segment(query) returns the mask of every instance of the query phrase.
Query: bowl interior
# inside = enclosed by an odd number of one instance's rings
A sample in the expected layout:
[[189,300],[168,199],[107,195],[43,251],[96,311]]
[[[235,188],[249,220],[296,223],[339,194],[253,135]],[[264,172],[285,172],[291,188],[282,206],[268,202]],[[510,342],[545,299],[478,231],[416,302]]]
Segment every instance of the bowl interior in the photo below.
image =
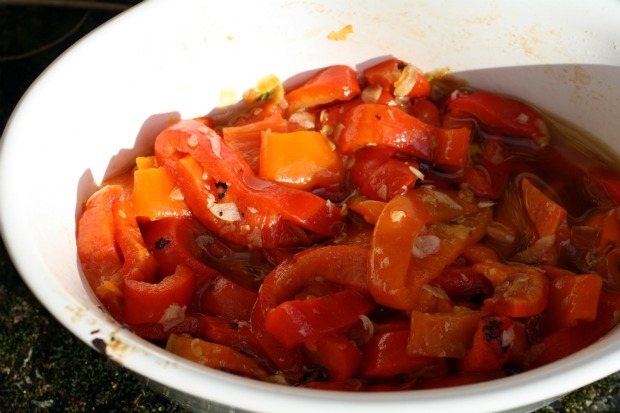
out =
[[[257,2],[165,1],[142,3],[97,30],[69,50],[33,84],[14,112],[1,142],[0,179],[0,217],[5,244],[25,281],[50,312],[79,338],[141,375],[190,395],[247,410],[281,412],[347,408],[366,413],[388,405],[393,412],[408,411],[413,407],[451,410],[455,405],[463,412],[523,410],[598,379],[620,369],[620,331],[616,331],[589,348],[562,361],[522,375],[468,387],[415,393],[349,395],[279,387],[193,366],[130,334],[102,312],[82,283],[75,247],[75,222],[83,202],[104,178],[121,171],[139,154],[147,152],[157,134],[172,118],[200,116],[253,86],[261,78],[271,73],[288,83],[298,82],[314,70],[337,63],[362,68],[391,55],[430,70],[447,67],[479,88],[517,96],[569,121],[603,141],[612,153],[620,153],[620,141],[615,139],[620,123],[612,108],[620,107],[620,52],[619,35],[620,3],[614,0],[580,1],[459,1]],[[351,24],[352,31],[339,40],[331,40],[329,34]]]

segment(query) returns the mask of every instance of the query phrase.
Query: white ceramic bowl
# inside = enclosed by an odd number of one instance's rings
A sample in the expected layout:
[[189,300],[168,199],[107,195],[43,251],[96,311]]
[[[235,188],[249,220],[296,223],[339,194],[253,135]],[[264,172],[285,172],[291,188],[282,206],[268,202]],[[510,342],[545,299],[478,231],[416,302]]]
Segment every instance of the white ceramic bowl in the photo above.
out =
[[[122,170],[142,148],[148,147],[171,115],[193,118],[220,104],[220,97],[236,90],[239,96],[263,76],[273,73],[281,79],[339,62],[360,67],[389,54],[414,63],[426,70],[448,66],[475,86],[524,98],[582,127],[608,144],[613,151],[620,152],[620,115],[620,2],[612,0],[430,1],[319,1],[307,2],[272,0],[267,2],[154,0],[142,3],[92,33],[68,51],[43,74],[27,92],[11,119],[1,143],[0,180],[0,211],[4,241],[17,268],[36,296],[58,320],[88,345],[105,349],[106,356],[147,379],[158,389],[167,389],[172,397],[196,410],[288,413],[352,411],[358,413],[429,411],[487,412],[531,411],[567,392],[620,370],[620,329],[613,332],[589,348],[563,360],[529,372],[483,384],[438,390],[393,393],[347,394],[286,387],[246,379],[194,365],[176,357],[124,330],[98,308],[82,281],[76,255],[75,224],[82,203],[104,177]],[[328,40],[328,34],[350,24],[353,30],[343,41]]]

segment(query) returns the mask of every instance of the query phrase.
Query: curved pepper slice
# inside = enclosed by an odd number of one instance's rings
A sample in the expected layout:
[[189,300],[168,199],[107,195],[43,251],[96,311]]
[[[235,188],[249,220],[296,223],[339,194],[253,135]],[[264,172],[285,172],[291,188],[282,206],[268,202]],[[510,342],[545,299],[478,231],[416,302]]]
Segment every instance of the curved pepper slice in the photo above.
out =
[[288,103],[288,111],[291,113],[304,109],[330,103],[336,101],[347,101],[352,99],[359,95],[361,91],[357,77],[357,72],[352,68],[345,65],[334,65],[321,70],[315,74],[301,86],[287,93],[284,97]]
[[546,309],[548,302],[549,281],[545,272],[536,267],[519,264],[509,265],[498,262],[488,262],[479,264],[475,264],[472,268],[482,274],[490,280],[494,286],[494,294],[483,302],[482,310],[498,314],[502,314],[517,318],[533,316],[540,313]]
[[374,65],[364,70],[363,75],[368,84],[381,86],[387,92],[396,96],[405,96],[413,98],[419,98],[428,97],[431,92],[431,84],[422,72],[416,67],[404,61],[394,58],[389,59]]
[[360,315],[367,315],[376,305],[368,295],[363,295],[352,289],[346,288],[341,291],[314,298],[286,301],[269,311],[265,320],[265,326],[268,332],[286,346],[290,348],[301,343],[310,338],[316,338],[328,334],[341,332],[346,330],[359,320]]
[[314,362],[322,366],[326,371],[327,375],[332,382],[340,382],[353,376],[359,369],[363,362],[363,355],[359,348],[343,333],[337,333],[319,337],[314,339],[309,339],[304,342],[304,348]]
[[[378,303],[397,309],[408,310],[414,309],[422,286],[437,278],[467,247],[476,243],[484,236],[492,215],[491,208],[478,208],[476,204],[465,202],[459,198],[457,192],[441,191],[429,188],[408,191],[406,195],[397,195],[388,202],[380,214],[374,229],[369,260],[369,287],[373,296]],[[448,222],[458,217],[460,222]],[[426,226],[426,232],[421,233]]]
[[159,135],[155,143],[155,153],[158,161],[168,172],[178,185],[195,217],[209,230],[230,241],[255,247],[275,248],[312,243],[313,239],[306,231],[321,236],[334,236],[342,230],[345,221],[339,208],[328,201],[311,193],[284,186],[258,178],[243,159],[223,143],[220,136],[197,121],[185,120],[170,126]]
[[408,325],[406,329],[399,329],[390,331],[380,332],[373,336],[365,347],[363,368],[361,369],[360,374],[364,379],[383,379],[402,374],[406,374],[416,372],[429,367],[435,367],[441,370],[445,361],[443,358],[412,355],[407,352],[407,349],[410,333]]
[[418,170],[419,166],[415,160],[404,160],[393,158],[396,150],[392,148],[376,148],[370,147],[358,151],[355,156],[355,162],[349,171],[349,179],[352,184],[359,189],[359,194],[374,200],[383,201],[387,201],[397,194],[404,194],[408,189],[413,187],[422,176]]
[[130,279],[124,281],[125,298],[124,303],[124,311],[125,321],[130,324],[155,323],[163,324],[165,331],[181,323],[185,318],[185,312],[190,306],[194,295],[195,281],[195,273],[188,267],[180,264],[174,273],[165,277],[157,283],[152,283]]
[[461,167],[466,164],[468,153],[471,131],[467,126],[455,129],[447,129],[434,126],[424,122],[398,108],[380,104],[360,104],[347,112],[343,119],[342,128],[338,130],[335,139],[339,150],[344,154],[350,154],[366,146],[376,146],[391,147],[420,159],[446,165]]
[[121,255],[115,240],[114,223],[114,201],[123,190],[118,185],[119,192],[112,187],[104,187],[93,194],[86,202],[84,211],[80,217],[77,226],[77,250],[82,269],[87,282],[103,305],[116,320],[122,316],[122,299],[123,295],[121,269],[123,264]]
[[512,318],[501,315],[490,315],[479,319],[477,329],[474,335],[472,347],[469,352],[463,359],[459,360],[459,369],[463,372],[490,371],[499,371],[508,360],[510,355],[510,351],[515,335]]
[[343,245],[333,245],[313,248],[299,253],[277,266],[265,279],[259,291],[259,296],[253,311],[251,322],[254,333],[273,363],[280,369],[290,375],[300,375],[304,373],[304,368],[309,362],[300,347],[288,348],[270,334],[265,327],[265,321],[269,312],[283,302],[292,299],[309,283],[318,278],[351,288],[363,293],[367,292],[367,273],[368,248]]
[[266,381],[268,374],[253,358],[227,346],[206,341],[191,336],[187,334],[171,334],[166,345],[166,350],[181,357],[212,368],[232,372],[244,376]]
[[178,218],[169,218],[144,223],[141,227],[143,237],[147,247],[158,263],[158,279],[174,273],[178,265],[184,265],[193,270],[196,275],[198,289],[217,275],[218,271],[206,265],[203,251],[199,245],[200,238],[211,236],[193,217],[180,217]]
[[77,240],[78,254],[87,280],[104,306],[117,321],[123,322],[124,281],[129,280],[152,282],[155,278],[157,263],[146,247],[136,220],[135,214],[122,186],[118,185],[109,185],[100,189],[87,201],[85,210],[78,223]]
[[505,134],[513,137],[530,139],[536,146],[543,147],[549,144],[550,136],[546,124],[540,115],[530,106],[519,101],[484,91],[477,91],[473,93],[459,93],[448,103],[443,125],[447,127],[461,126],[470,122],[472,117],[478,121],[482,129],[494,133]]

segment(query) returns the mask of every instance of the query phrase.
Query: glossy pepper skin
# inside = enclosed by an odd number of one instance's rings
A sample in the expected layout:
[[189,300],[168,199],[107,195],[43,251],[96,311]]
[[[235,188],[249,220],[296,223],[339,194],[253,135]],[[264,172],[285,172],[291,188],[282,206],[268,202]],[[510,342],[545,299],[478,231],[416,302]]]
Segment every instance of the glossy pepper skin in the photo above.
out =
[[[535,109],[503,96],[462,89],[433,91],[425,76],[409,63],[392,58],[357,74],[345,65],[326,68],[278,100],[257,101],[250,112],[173,123],[157,137],[154,156],[136,158],[136,169],[110,179],[88,202],[78,224],[78,250],[86,279],[111,315],[141,337],[167,344],[168,350],[206,366],[261,380],[311,388],[350,391],[393,391],[454,386],[490,380],[553,362],[593,343],[617,324],[620,311],[620,218],[618,173],[600,162],[548,138],[544,124]],[[166,185],[139,177],[145,170],[166,176]],[[153,207],[153,200],[167,208],[165,214],[139,212]],[[169,201],[184,201],[169,214]],[[561,167],[562,171],[547,171],[547,164]],[[587,176],[575,186],[574,176]],[[136,209],[138,197],[147,203]]]
[[160,133],[155,143],[155,154],[160,165],[164,167],[177,184],[196,218],[208,229],[230,241],[255,247],[275,248],[310,244],[318,237],[336,236],[342,229],[344,220],[339,207],[312,193],[287,187],[258,178],[244,160],[227,146],[213,130],[196,121],[185,120],[177,122]]
[[344,154],[351,154],[367,146],[389,147],[422,160],[434,162],[443,165],[462,167],[466,164],[471,132],[468,127],[462,127],[450,129],[438,127],[424,122],[398,108],[385,105],[368,103],[355,106],[346,113],[342,122],[343,126],[337,134],[335,139],[339,150]]

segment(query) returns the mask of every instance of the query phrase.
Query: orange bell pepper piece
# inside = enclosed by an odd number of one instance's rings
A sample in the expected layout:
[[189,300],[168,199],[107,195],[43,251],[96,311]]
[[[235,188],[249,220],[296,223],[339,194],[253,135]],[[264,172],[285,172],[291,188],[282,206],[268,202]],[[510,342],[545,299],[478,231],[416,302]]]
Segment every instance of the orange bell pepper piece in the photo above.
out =
[[386,204],[378,218],[373,234],[369,258],[368,284],[373,298],[380,304],[399,309],[412,309],[416,294],[407,288],[408,280],[408,270],[412,256],[410,252],[413,248],[416,236],[429,220],[426,205],[419,201],[403,195],[396,195]]
[[325,136],[315,131],[301,131],[285,133],[278,133],[271,131],[265,131],[262,135],[260,147],[259,177],[295,188],[309,191],[320,187],[332,192],[341,191],[345,180],[345,173],[343,161]]
[[511,318],[507,316],[487,316],[480,319],[474,337],[472,347],[468,354],[458,362],[460,372],[499,371],[508,360],[510,355],[510,350],[515,335]]
[[134,180],[133,191],[131,197],[134,207],[136,217],[143,218],[153,221],[168,217],[190,216],[191,212],[185,202],[182,194],[174,182],[163,168],[155,167],[143,169],[139,168],[134,173]]
[[549,236],[556,236],[558,230],[562,224],[565,224],[568,214],[566,210],[550,198],[527,178],[523,178],[520,182],[523,206],[535,229],[536,234],[539,239]]
[[[375,226],[369,260],[369,285],[372,295],[378,303],[394,308],[409,310],[414,309],[421,288],[441,274],[445,268],[459,256],[467,246],[477,243],[486,234],[486,229],[491,219],[492,211],[488,208],[478,208],[475,204],[464,202],[454,193],[425,188],[410,191],[405,195],[397,195],[388,202],[382,211]],[[457,217],[468,217],[460,224],[444,222]],[[420,237],[420,230],[430,223],[427,231]]]
[[484,300],[482,309],[491,313],[508,315],[516,318],[533,316],[540,313],[546,309],[548,302],[549,281],[544,271],[532,266],[515,264],[516,265],[508,265],[497,262],[489,262],[473,265],[474,270],[480,272],[494,284],[494,295]]
[[461,358],[466,356],[472,347],[479,320],[488,314],[482,311],[474,311],[456,307],[452,312],[428,313],[417,311],[411,311],[411,324],[407,350],[408,354],[413,355],[431,357],[446,357]]
[[227,371],[240,375],[261,380],[266,380],[268,376],[267,372],[251,357],[229,347],[195,338],[187,334],[171,334],[166,345],[166,350],[172,353],[189,360],[215,369]]
[[222,137],[224,142],[247,162],[255,174],[259,173],[260,150],[261,144],[261,135],[263,131],[268,130],[275,132],[285,132],[289,131],[288,121],[284,118],[280,112],[277,112],[261,120],[254,122],[241,125],[222,128]]
[[580,321],[592,321],[597,317],[598,303],[602,290],[603,282],[602,278],[596,274],[583,274],[581,275],[573,274],[553,278],[550,283],[547,310],[541,322],[541,327],[546,334],[563,327],[571,327],[576,325]]

